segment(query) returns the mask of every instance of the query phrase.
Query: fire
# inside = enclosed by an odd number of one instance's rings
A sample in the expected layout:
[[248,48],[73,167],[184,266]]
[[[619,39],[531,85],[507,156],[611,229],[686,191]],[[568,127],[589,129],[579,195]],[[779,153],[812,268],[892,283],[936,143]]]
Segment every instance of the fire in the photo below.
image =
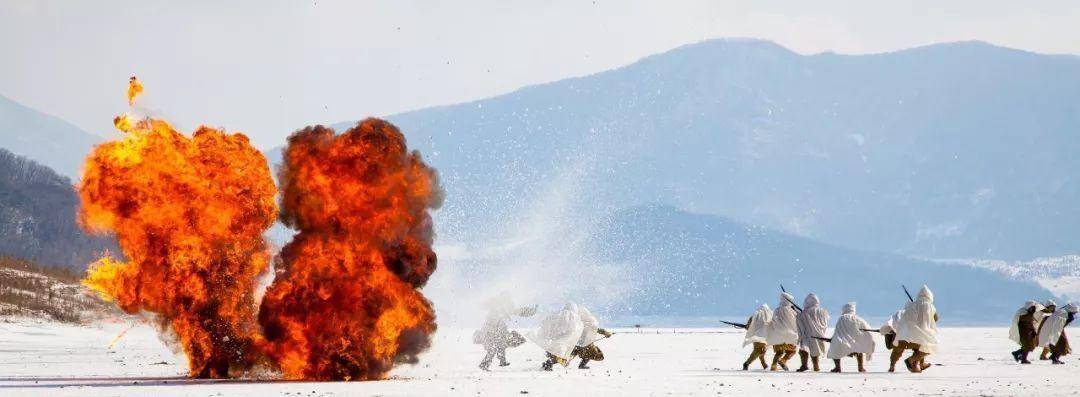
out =
[[[80,224],[90,232],[116,234],[126,260],[105,257],[91,267],[83,283],[129,313],[150,313],[177,341],[188,357],[191,378],[235,377],[264,362],[289,379],[330,380],[380,380],[397,363],[416,362],[436,328],[432,305],[420,292],[436,267],[430,210],[441,206],[442,194],[435,171],[424,163],[417,152],[408,152],[404,137],[393,124],[370,118],[337,137],[332,130],[317,125],[294,133],[289,139],[281,174],[281,221],[299,231],[276,260],[276,276],[259,305],[255,300],[256,279],[267,270],[271,255],[262,235],[277,218],[276,190],[264,157],[244,136],[201,126],[190,138],[177,132],[165,121],[122,114],[113,121],[126,135],[120,140],[98,145],[88,158],[78,188],[81,201]],[[129,89],[130,100],[143,89],[133,76]]]
[[143,87],[135,75],[129,78],[129,86],[127,92],[127,98],[129,106],[134,106],[135,101],[137,96],[141,94],[143,90]]
[[418,152],[408,152],[404,137],[393,124],[370,118],[336,137],[333,130],[321,126],[309,127],[293,134],[284,155],[285,161],[279,175],[283,190],[281,221],[299,231],[294,240],[282,249],[278,274],[263,299],[259,315],[267,342],[264,349],[288,379],[380,379],[398,362],[415,362],[418,354],[428,347],[436,326],[432,305],[419,291],[436,268],[436,256],[431,247],[433,238],[432,221],[427,210],[441,206],[442,194],[435,171],[424,164]]
[[230,376],[230,370],[251,365],[253,344],[258,337],[254,292],[257,276],[267,269],[270,253],[261,235],[276,219],[275,188],[264,156],[249,144],[247,136],[202,127],[189,138],[173,130],[167,122],[151,119],[136,121],[125,114],[116,125],[128,132],[122,140],[101,144],[88,156],[78,188],[81,201],[80,224],[89,231],[115,233],[127,261],[105,258],[91,267],[84,283],[129,313],[152,312],[164,330],[170,328],[188,357],[191,377],[214,378]]

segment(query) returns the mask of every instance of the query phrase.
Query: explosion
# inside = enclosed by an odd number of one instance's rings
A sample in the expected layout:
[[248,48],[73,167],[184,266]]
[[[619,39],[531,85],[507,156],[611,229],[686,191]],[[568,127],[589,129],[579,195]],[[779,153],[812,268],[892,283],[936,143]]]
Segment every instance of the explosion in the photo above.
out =
[[[442,195],[435,171],[424,164],[417,152],[407,152],[404,136],[388,122],[369,118],[338,137],[333,130],[316,125],[297,132],[290,137],[280,175],[282,184],[282,221],[299,232],[275,260],[276,276],[259,305],[255,300],[256,280],[267,270],[271,255],[262,235],[276,219],[275,188],[265,157],[244,136],[201,126],[189,139],[163,121],[123,114],[113,121],[126,134],[122,140],[98,145],[87,159],[78,189],[81,200],[80,223],[88,232],[116,234],[126,261],[106,257],[93,265],[83,283],[130,314],[149,312],[168,336],[174,337],[188,357],[191,378],[238,377],[260,363],[278,370],[288,379],[331,380],[380,380],[397,363],[415,363],[436,329],[432,304],[419,292],[436,267],[430,210],[441,205]],[[142,88],[134,76],[129,85],[130,101]]]
[[424,285],[436,267],[436,257],[431,248],[433,236],[432,221],[427,209],[439,207],[442,197],[434,170],[425,165],[417,152],[407,153],[404,136],[394,126],[382,120],[368,119],[337,137],[332,129],[319,126],[306,128],[291,135],[279,176],[283,188],[281,221],[299,231],[294,240],[282,249],[279,273],[263,299],[259,317],[268,342],[266,350],[288,379],[380,379],[397,362],[416,362],[417,355],[430,345],[429,336],[436,328],[432,306],[417,289]]
[[163,328],[172,330],[188,358],[191,376],[203,378],[227,377],[230,369],[248,365],[253,344],[258,335],[255,313],[254,291],[257,277],[267,269],[269,254],[261,233],[272,225],[276,215],[275,190],[264,156],[250,145],[246,136],[202,127],[188,139],[160,120],[145,119],[129,125],[129,132],[122,140],[97,146],[87,160],[78,190],[81,199],[80,222],[89,232],[114,232],[128,261],[122,263],[107,257],[92,266],[84,283],[129,313],[153,312]]

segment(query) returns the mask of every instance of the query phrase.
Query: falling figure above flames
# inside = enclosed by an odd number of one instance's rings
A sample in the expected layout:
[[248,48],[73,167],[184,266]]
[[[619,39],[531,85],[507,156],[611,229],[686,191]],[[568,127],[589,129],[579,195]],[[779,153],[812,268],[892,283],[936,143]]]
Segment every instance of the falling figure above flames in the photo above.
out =
[[265,157],[242,135],[201,126],[189,139],[164,121],[123,114],[115,122],[126,135],[120,140],[97,145],[88,158],[78,188],[81,201],[79,223],[90,232],[115,234],[126,259],[104,258],[92,266],[83,283],[130,314],[147,313],[186,353],[192,378],[240,377],[256,366],[268,365],[289,379],[346,380],[381,379],[397,363],[417,361],[417,355],[428,347],[436,326],[432,305],[419,291],[436,268],[430,210],[440,206],[442,198],[435,171],[424,164],[417,152],[408,152],[403,135],[386,121],[368,119],[339,136],[319,125],[292,134],[281,169],[283,222],[299,231],[294,240],[284,247],[276,263],[276,276],[259,306],[255,299],[256,279],[267,271],[271,253],[262,235],[276,219],[275,189]]

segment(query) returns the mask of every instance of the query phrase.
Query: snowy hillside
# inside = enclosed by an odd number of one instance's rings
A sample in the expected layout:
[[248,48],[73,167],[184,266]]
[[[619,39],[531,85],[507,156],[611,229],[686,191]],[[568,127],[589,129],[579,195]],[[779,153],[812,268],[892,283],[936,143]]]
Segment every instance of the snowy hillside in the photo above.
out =
[[76,223],[78,197],[70,181],[44,166],[0,148],[0,254],[19,258],[30,259],[42,264],[84,270],[86,265],[98,259],[104,250],[118,251],[113,239],[107,237],[91,236],[84,232]]
[[953,260],[945,262],[967,264],[973,266],[992,270],[1022,281],[1033,281],[1057,295],[1073,300],[1080,299],[1080,255],[1067,255],[1065,256],[1040,258],[1028,261],[980,260]]
[[101,314],[114,310],[78,284],[78,273],[55,269],[41,269],[27,262],[0,256],[0,321],[49,321],[78,322],[98,318]]
[[503,235],[537,196],[553,190],[572,189],[562,217],[584,218],[639,204],[659,203],[788,232],[844,247],[925,257],[1026,258],[1080,252],[1080,206],[1080,187],[1073,174],[1080,166],[1080,139],[1080,57],[1035,54],[976,42],[941,44],[890,53],[866,55],[797,54],[774,44],[755,40],[713,40],[678,48],[612,71],[550,83],[475,102],[421,110],[389,117],[440,172],[449,195],[439,221],[440,235],[460,239]]
[[633,279],[634,290],[615,312],[649,316],[682,316],[733,315],[747,313],[763,302],[775,307],[781,282],[801,300],[806,293],[815,292],[831,312],[840,313],[842,304],[856,300],[864,316],[885,318],[907,301],[900,285],[916,288],[926,283],[934,290],[943,321],[950,324],[995,323],[1003,312],[1010,312],[1018,302],[1033,298],[1044,299],[1052,295],[1031,280],[1019,280],[982,268],[952,266],[894,255],[852,250],[766,229],[753,227],[719,217],[689,213],[662,206],[645,206],[622,211],[614,215],[594,234],[592,246],[598,247],[600,259],[624,266],[622,272]]

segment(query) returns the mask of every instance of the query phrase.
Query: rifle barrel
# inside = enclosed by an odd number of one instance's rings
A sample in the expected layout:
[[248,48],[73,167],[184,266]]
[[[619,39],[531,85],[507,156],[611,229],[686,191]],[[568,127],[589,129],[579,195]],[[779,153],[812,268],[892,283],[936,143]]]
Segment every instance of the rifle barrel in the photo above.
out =
[[902,285],[902,287],[910,302],[914,302],[914,300],[908,290],[905,285]]

